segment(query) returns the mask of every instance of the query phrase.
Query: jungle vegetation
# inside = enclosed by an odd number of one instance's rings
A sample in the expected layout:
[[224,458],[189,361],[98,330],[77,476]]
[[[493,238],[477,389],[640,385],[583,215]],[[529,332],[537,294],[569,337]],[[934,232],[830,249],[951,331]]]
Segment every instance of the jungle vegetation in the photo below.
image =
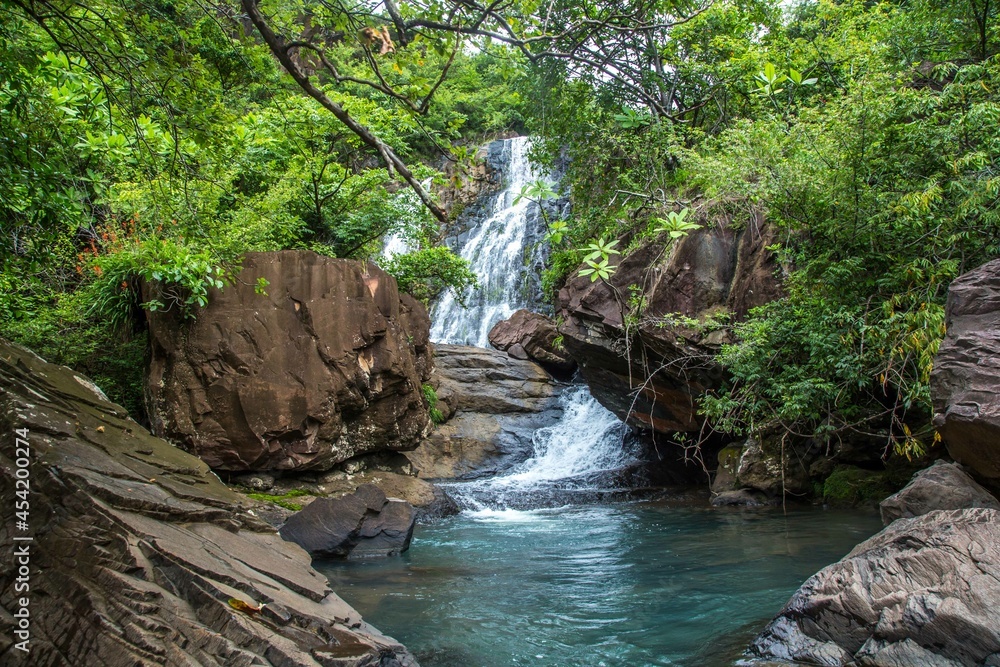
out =
[[[785,269],[786,296],[751,313],[719,356],[732,377],[728,387],[705,398],[701,408],[714,427],[732,434],[778,428],[803,436],[865,429],[888,414],[900,450],[917,454],[932,442],[928,382],[934,354],[943,335],[946,287],[959,273],[1000,255],[1000,80],[996,3],[989,0],[803,0],[781,3],[758,0],[345,0],[0,0],[0,334],[91,375],[114,399],[141,415],[142,308],[174,308],[193,317],[215,289],[240,279],[239,256],[246,251],[305,247],[337,257],[372,258],[386,233],[404,233],[418,250],[390,266],[405,287],[424,299],[471,282],[467,267],[440,245],[440,228],[448,218],[437,193],[461,179],[480,142],[510,132],[533,134],[539,161],[568,158],[564,186],[572,201],[571,218],[554,222],[546,287],[552,291],[613,238],[687,233],[686,226],[726,216],[736,224],[758,214],[779,230],[773,251]],[[155,298],[142,300],[139,284],[159,285]],[[613,262],[590,272],[596,281],[613,271]]]

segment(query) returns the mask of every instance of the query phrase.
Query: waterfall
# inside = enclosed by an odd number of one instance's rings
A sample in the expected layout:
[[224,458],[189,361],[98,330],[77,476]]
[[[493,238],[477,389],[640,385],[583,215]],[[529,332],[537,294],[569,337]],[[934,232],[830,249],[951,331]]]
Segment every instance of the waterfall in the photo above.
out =
[[469,289],[460,299],[449,291],[432,308],[431,341],[489,347],[488,333],[496,323],[507,318],[517,309],[531,306],[530,270],[525,266],[533,241],[541,236],[539,231],[543,225],[537,204],[525,199],[514,203],[523,186],[541,179],[553,184],[557,181],[552,175],[534,170],[528,158],[530,140],[524,136],[502,141],[500,161],[504,187],[493,199],[484,219],[469,230],[468,236],[456,251],[469,262],[480,283],[478,289]]
[[599,404],[584,385],[576,385],[563,393],[559,399],[564,415],[550,426],[537,429],[532,437],[533,455],[504,474],[491,478],[445,485],[449,493],[463,509],[487,517],[493,517],[500,513],[558,505],[580,499],[588,499],[594,493],[606,490],[615,472],[634,462],[635,458],[624,446],[627,427],[612,413]]
[[[531,285],[534,268],[525,266],[532,260],[538,261],[544,224],[538,205],[525,199],[514,203],[522,187],[541,178],[553,186],[558,181],[553,175],[534,170],[528,158],[530,139],[516,138],[490,144],[491,157],[499,153],[494,163],[502,172],[504,189],[492,197],[467,231],[459,237],[453,249],[469,262],[480,283],[478,290],[470,290],[459,299],[449,292],[431,308],[431,338],[434,342],[489,347],[488,334],[491,328],[520,308],[539,307]],[[636,461],[625,445],[628,428],[612,413],[598,403],[583,384],[566,388],[559,398],[562,415],[555,423],[536,430],[532,436],[533,456],[499,475],[489,478],[443,485],[464,510],[485,517],[508,517],[522,510],[549,507],[590,498],[616,486],[614,473]],[[387,241],[386,253],[395,245],[395,240]]]

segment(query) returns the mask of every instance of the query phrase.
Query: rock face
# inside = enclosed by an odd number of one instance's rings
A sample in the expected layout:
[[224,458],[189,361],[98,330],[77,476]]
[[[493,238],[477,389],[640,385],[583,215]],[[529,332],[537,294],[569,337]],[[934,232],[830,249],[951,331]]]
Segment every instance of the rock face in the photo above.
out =
[[[423,306],[398,290],[394,279],[373,265],[324,257],[306,250],[247,254],[237,284],[211,294],[209,305],[192,321],[183,321],[174,313],[152,312],[149,317],[152,356],[148,381],[149,412],[156,434],[179,443],[219,471],[330,469],[332,465],[366,452],[414,448],[429,422],[428,409],[420,388],[432,371],[428,318]],[[267,279],[266,295],[257,293],[256,279]]]
[[[130,667],[151,664],[181,667],[196,665],[253,665],[282,667],[371,666],[413,667],[417,664],[402,646],[363,623],[358,614],[328,589],[326,579],[311,568],[309,556],[243,509],[241,497],[228,490],[202,461],[149,434],[87,381],[66,368],[50,365],[26,350],[0,341],[0,439],[0,495],[15,498],[16,480],[15,429],[28,429],[30,484],[30,531],[16,530],[13,513],[6,512],[0,538],[10,546],[13,537],[33,536],[28,546],[30,591],[17,591],[13,558],[0,560],[0,617],[0,663],[7,665]],[[30,654],[16,650],[11,613],[25,595],[30,601]],[[230,599],[255,607],[265,605],[258,614],[235,609]]]
[[523,309],[515,312],[510,318],[497,323],[489,333],[489,340],[491,345],[517,359],[530,359],[555,372],[566,374],[571,373],[576,367],[576,363],[568,354],[561,344],[561,338],[553,321],[544,315]]
[[399,554],[409,548],[417,514],[409,503],[398,499],[388,499],[378,487],[368,484],[360,486],[354,493],[337,498],[319,498],[289,518],[279,532],[282,538],[299,545],[315,557],[361,558]]
[[[643,246],[619,262],[610,282],[593,282],[574,273],[559,294],[557,309],[565,322],[560,328],[567,351],[577,362],[596,399],[631,425],[666,433],[697,430],[702,422],[696,413],[696,397],[721,382],[722,369],[711,359],[725,340],[725,332],[691,325],[693,319],[703,323],[724,312],[739,321],[750,308],[781,296],[776,263],[767,247],[774,242],[770,228],[754,216],[738,231],[732,220],[695,231],[668,248],[658,242]],[[636,313],[635,301],[644,304]]]
[[752,653],[762,658],[829,666],[858,665],[886,667],[908,665],[1000,665],[1000,510],[978,508],[965,510],[933,511],[911,519],[900,519],[853,550],[845,558],[808,579],[751,647]]
[[981,508],[1000,510],[1000,502],[984,488],[977,483],[957,465],[939,461],[932,466],[917,473],[907,486],[881,503],[880,507],[883,524],[888,525],[897,519],[920,516],[934,510]]
[[444,479],[496,472],[507,464],[525,458],[532,450],[531,437],[536,429],[554,423],[562,413],[557,399],[565,386],[554,381],[546,371],[533,362],[514,359],[502,352],[467,346],[437,345],[435,349],[435,372],[432,380],[439,399],[437,406],[446,421],[433,429],[417,449],[405,454],[417,470],[419,477],[427,479]]
[[992,488],[1000,490],[1000,258],[965,274],[953,281],[949,290],[946,315],[947,334],[940,346],[931,378],[931,386],[935,412],[934,423],[944,439],[951,457],[968,468],[973,475]]

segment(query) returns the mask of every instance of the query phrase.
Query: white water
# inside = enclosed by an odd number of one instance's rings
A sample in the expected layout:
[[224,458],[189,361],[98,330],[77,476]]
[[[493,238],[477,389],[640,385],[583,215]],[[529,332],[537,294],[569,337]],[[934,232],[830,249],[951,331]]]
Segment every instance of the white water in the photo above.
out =
[[578,493],[598,490],[607,481],[600,474],[618,470],[635,461],[624,445],[625,426],[616,416],[598,403],[591,395],[586,386],[578,385],[564,391],[559,400],[564,414],[554,425],[538,429],[532,436],[533,456],[501,476],[450,485],[449,492],[466,511],[483,520],[525,520],[525,508],[549,506],[568,497],[558,492]]
[[496,323],[509,317],[518,309],[529,306],[528,273],[525,267],[525,256],[528,251],[529,225],[538,206],[525,198],[515,204],[515,200],[524,186],[541,178],[552,185],[556,181],[549,175],[534,169],[528,158],[530,140],[524,136],[504,141],[503,191],[497,195],[487,218],[469,231],[469,237],[459,251],[460,256],[468,260],[480,283],[478,289],[471,289],[461,296],[467,305],[464,309],[459,299],[450,291],[432,308],[431,317],[433,324],[430,335],[433,342],[471,345],[489,347],[488,333]]

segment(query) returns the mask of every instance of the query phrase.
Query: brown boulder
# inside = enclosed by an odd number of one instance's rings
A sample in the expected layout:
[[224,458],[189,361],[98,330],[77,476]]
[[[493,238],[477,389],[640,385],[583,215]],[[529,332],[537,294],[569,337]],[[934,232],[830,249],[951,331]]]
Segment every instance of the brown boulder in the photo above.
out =
[[[0,534],[3,543],[28,545],[30,590],[17,590],[14,558],[0,560],[0,664],[58,667],[160,665],[171,667],[238,665],[316,667],[320,665],[416,667],[416,662],[401,645],[364,624],[359,614],[329,590],[327,579],[312,569],[307,553],[284,540],[247,510],[246,499],[225,487],[203,461],[146,432],[90,383],[66,368],[48,364],[27,350],[0,341],[0,464],[0,497],[15,498],[18,465],[5,455],[15,453],[15,429],[28,429],[30,496],[29,531],[15,527],[13,512],[6,513]],[[16,647],[11,614],[24,596],[29,600],[30,652],[26,657]],[[241,602],[264,608],[256,615],[235,609],[230,600]],[[34,538],[29,542],[13,542],[24,535]]]
[[279,532],[282,538],[299,545],[314,557],[359,558],[400,554],[409,548],[416,519],[414,508],[406,501],[387,498],[381,489],[371,484],[364,484],[352,493],[336,498],[318,498],[289,518]]
[[1000,259],[988,263],[955,279],[949,289],[946,314],[947,333],[935,358],[931,386],[935,413],[934,423],[945,442],[952,458],[968,468],[973,475],[992,488],[1000,488]]
[[751,217],[741,229],[730,220],[694,231],[668,247],[660,240],[645,244],[618,262],[611,280],[592,282],[573,273],[559,294],[557,308],[565,323],[559,328],[570,356],[576,360],[596,399],[631,425],[666,433],[699,430],[701,423],[696,404],[698,396],[721,383],[723,371],[713,358],[728,336],[711,323],[722,315],[738,321],[751,308],[781,296],[778,267],[768,246],[775,242],[771,228],[758,217]]
[[[306,250],[247,254],[236,285],[211,292],[208,306],[197,311],[197,319],[184,321],[176,312],[154,312],[148,315],[152,355],[148,379],[149,412],[155,433],[174,441],[206,461],[212,468],[226,471],[328,469],[336,463],[372,451],[414,448],[430,420],[420,387],[431,371],[428,317],[423,305],[397,290],[395,279],[371,264],[325,257]],[[266,295],[256,289],[257,278],[267,279]]]
[[507,352],[513,357],[519,359],[529,358],[557,372],[570,373],[575,369],[576,363],[567,353],[561,342],[561,336],[558,332],[554,322],[546,316],[524,309],[515,312],[510,318],[497,323],[489,333],[489,342],[494,348]]

